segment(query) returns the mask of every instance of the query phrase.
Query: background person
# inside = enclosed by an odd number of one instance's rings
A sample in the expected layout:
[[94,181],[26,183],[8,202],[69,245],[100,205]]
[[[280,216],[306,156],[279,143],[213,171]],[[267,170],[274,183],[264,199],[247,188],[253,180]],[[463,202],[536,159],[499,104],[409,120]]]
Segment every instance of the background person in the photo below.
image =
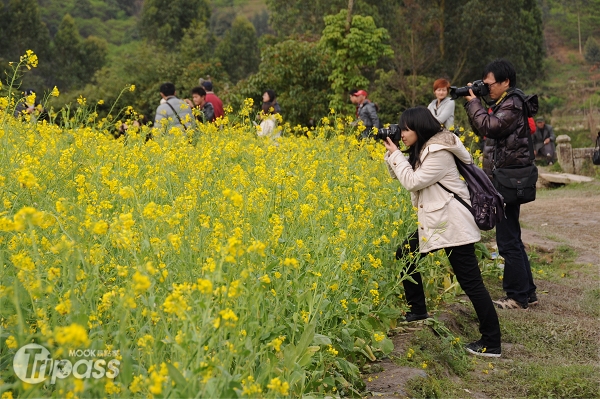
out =
[[[402,141],[408,148],[408,159],[388,137],[384,144],[387,150],[385,157],[390,175],[398,180],[410,192],[413,206],[417,209],[418,229],[400,246],[397,258],[409,259],[409,252],[419,252],[423,254],[444,248],[460,286],[471,300],[480,323],[481,340],[467,344],[466,349],[469,353],[482,356],[501,357],[501,336],[498,318],[490,296],[483,282],[473,244],[481,239],[480,232],[470,211],[445,190],[442,185],[459,196],[470,205],[470,194],[465,182],[461,179],[455,163],[455,156],[468,165],[473,162],[471,156],[462,143],[453,133],[442,129],[439,123],[425,107],[415,107],[402,112],[399,123]],[[415,271],[415,257],[407,271],[417,283],[402,280],[410,311],[406,316],[407,322],[428,318],[421,274]]]
[[215,111],[212,103],[211,103],[206,100],[207,94],[203,87],[198,86],[191,89],[192,100],[186,99],[185,101],[192,109],[196,109],[198,111],[192,112],[196,114],[196,119],[201,122],[213,122],[215,119]]
[[193,115],[190,106],[184,101],[176,97],[176,92],[174,84],[170,82],[165,82],[160,87],[160,93],[162,100],[156,111],[154,126],[163,129],[167,132],[173,127],[178,127],[184,130],[190,127],[193,120]]
[[48,120],[48,114],[37,98],[35,91],[32,89],[26,89],[23,93],[23,97],[17,104],[14,111],[14,116],[20,118],[29,115],[31,122],[35,122],[43,120]]
[[261,117],[260,129],[258,133],[259,136],[267,136],[272,138],[281,137],[281,129],[277,129],[277,118],[274,116],[281,113],[281,109],[276,100],[276,93],[272,90],[266,90],[263,94],[263,102],[261,108],[260,119]]
[[[511,63],[505,60],[495,60],[486,66],[482,75],[482,80],[489,88],[489,96],[494,103],[489,110],[484,107],[479,99],[470,90],[470,96],[466,96],[465,108],[474,131],[479,135],[485,137],[483,169],[493,182],[492,168],[523,167],[531,165],[528,137],[529,133],[524,109],[525,105],[519,96],[513,94],[516,90],[516,72]],[[500,309],[527,309],[529,305],[537,305],[538,301],[529,261],[521,236],[521,229],[519,221],[520,204],[509,203],[505,204],[505,219],[496,225],[496,240],[500,254],[505,260],[503,286],[506,296],[494,302]]]
[[272,90],[266,90],[263,94],[263,99],[262,110],[267,114],[280,114],[281,110],[280,106],[276,100],[276,93]]
[[455,102],[448,95],[449,93],[450,83],[447,79],[440,78],[435,81],[433,85],[433,89],[436,99],[431,102],[428,107],[429,110],[438,122],[443,125],[447,129],[454,127],[454,120]]
[[200,85],[205,89],[206,93],[206,101],[211,103],[214,109],[215,119],[219,118],[224,116],[224,110],[222,101],[213,91],[213,83],[209,80],[205,80],[201,78],[200,81]]
[[358,90],[351,96],[355,98],[351,101],[357,106],[357,110],[356,114],[358,119],[362,121],[366,128],[361,133],[361,138],[366,138],[371,135],[373,127],[379,128],[381,125],[377,113],[377,108],[371,101],[367,99],[368,93],[363,90]]
[[545,161],[549,165],[553,164],[555,157],[555,137],[552,126],[545,123],[545,119],[539,116],[536,120],[536,129],[533,137],[534,152],[537,158]]

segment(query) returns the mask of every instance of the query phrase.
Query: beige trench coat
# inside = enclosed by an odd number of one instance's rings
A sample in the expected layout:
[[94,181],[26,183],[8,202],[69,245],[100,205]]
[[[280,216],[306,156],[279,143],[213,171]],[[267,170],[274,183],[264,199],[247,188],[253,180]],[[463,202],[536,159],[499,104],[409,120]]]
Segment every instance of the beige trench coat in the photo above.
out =
[[469,191],[466,184],[460,177],[453,155],[465,163],[472,163],[472,158],[458,137],[447,131],[442,131],[431,138],[422,149],[419,158],[421,163],[414,171],[402,151],[396,151],[392,154],[386,153],[385,158],[387,166],[391,176],[398,179],[404,188],[410,191],[413,206],[417,208],[418,218],[419,252],[424,253],[439,249],[458,246],[479,241],[481,237],[480,232],[470,211],[437,183],[439,182],[458,195],[470,205]]

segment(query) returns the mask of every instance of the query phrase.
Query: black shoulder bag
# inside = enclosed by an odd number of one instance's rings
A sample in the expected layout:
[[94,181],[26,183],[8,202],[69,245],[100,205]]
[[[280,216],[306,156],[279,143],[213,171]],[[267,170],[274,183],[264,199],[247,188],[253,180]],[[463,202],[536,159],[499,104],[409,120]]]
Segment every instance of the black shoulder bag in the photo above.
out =
[[592,160],[594,165],[600,165],[600,132],[598,132],[598,136],[596,140],[596,146],[592,156]]
[[529,129],[528,118],[537,114],[537,95],[525,96],[520,92],[516,90],[512,93],[517,96],[523,101],[524,119],[529,148],[529,158],[532,165],[522,166],[513,166],[497,168],[496,165],[497,140],[494,149],[493,169],[492,172],[494,178],[493,183],[497,190],[504,198],[505,204],[522,204],[534,201],[536,197],[536,184],[538,177],[538,170],[534,162],[535,157],[533,149],[533,141]]

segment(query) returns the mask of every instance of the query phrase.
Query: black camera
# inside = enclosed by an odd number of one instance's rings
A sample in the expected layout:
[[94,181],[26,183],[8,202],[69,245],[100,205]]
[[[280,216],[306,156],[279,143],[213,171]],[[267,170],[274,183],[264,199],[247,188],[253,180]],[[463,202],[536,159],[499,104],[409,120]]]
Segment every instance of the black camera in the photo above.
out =
[[472,90],[474,95],[478,97],[485,96],[489,94],[489,89],[488,85],[481,80],[477,80],[472,83],[472,86],[466,86],[458,88],[455,86],[450,86],[450,93],[451,99],[455,100],[459,97],[462,97],[470,95],[469,90],[470,89]]
[[398,145],[401,139],[401,130],[397,124],[390,124],[388,128],[379,128],[375,138],[379,140],[385,140],[389,137],[394,144]]

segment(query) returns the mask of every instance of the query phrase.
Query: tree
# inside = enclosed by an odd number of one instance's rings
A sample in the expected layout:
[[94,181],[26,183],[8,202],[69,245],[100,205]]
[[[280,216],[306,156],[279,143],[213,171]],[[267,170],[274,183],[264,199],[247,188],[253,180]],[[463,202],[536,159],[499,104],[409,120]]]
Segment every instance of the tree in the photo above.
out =
[[[0,16],[0,32],[2,35],[0,50],[0,57],[7,61],[18,61],[20,56],[24,54],[28,50],[33,50],[38,57],[42,67],[49,57],[49,34],[46,26],[42,21],[36,0],[10,0],[2,16]],[[40,70],[34,72],[39,74]]]
[[82,40],[79,33],[74,20],[68,13],[64,17],[53,40],[53,62],[55,74],[54,83],[62,89],[66,89],[80,84],[79,75],[82,67],[80,49]]
[[372,17],[368,16],[354,15],[349,19],[349,10],[342,10],[338,14],[325,17],[325,27],[320,42],[320,46],[330,57],[332,68],[332,72],[329,76],[332,91],[329,106],[337,110],[342,110],[346,104],[346,92],[353,87],[368,88],[369,80],[363,76],[362,70],[367,67],[375,67],[378,61],[383,57],[389,57],[393,55],[391,48],[386,42],[389,38],[387,30],[383,28],[377,28]]
[[587,40],[584,47],[584,57],[587,62],[594,65],[600,64],[600,43],[591,36]]
[[328,113],[327,105],[328,101],[329,85],[328,77],[331,72],[328,56],[323,54],[317,43],[294,40],[287,40],[263,49],[262,60],[258,72],[246,81],[241,81],[238,85],[237,91],[238,95],[231,95],[229,101],[235,105],[239,106],[245,98],[253,98],[256,104],[261,104],[264,91],[268,89],[274,90],[278,95],[278,101],[281,105],[283,117],[292,124],[310,124]]
[[81,38],[74,20],[68,13],[63,19],[55,36],[53,42],[53,61],[52,61],[54,73],[50,84],[58,86],[63,90],[80,87],[91,80],[94,73],[104,65],[107,53],[107,45],[105,41],[96,37],[91,36],[84,40]]
[[182,38],[186,29],[190,27],[195,20],[204,24],[210,19],[210,9],[207,0],[147,0],[144,5],[139,25],[140,31],[143,37],[157,44],[166,48],[174,48]]
[[82,56],[81,65],[82,69],[79,75],[82,82],[89,82],[96,71],[100,69],[105,64],[108,51],[108,47],[106,41],[94,36],[90,36],[81,43],[80,54]]
[[234,83],[249,76],[251,74],[257,71],[260,61],[260,52],[254,26],[243,16],[238,16],[234,21],[231,28],[225,35],[221,41],[217,46],[215,54],[221,61],[225,69]]

